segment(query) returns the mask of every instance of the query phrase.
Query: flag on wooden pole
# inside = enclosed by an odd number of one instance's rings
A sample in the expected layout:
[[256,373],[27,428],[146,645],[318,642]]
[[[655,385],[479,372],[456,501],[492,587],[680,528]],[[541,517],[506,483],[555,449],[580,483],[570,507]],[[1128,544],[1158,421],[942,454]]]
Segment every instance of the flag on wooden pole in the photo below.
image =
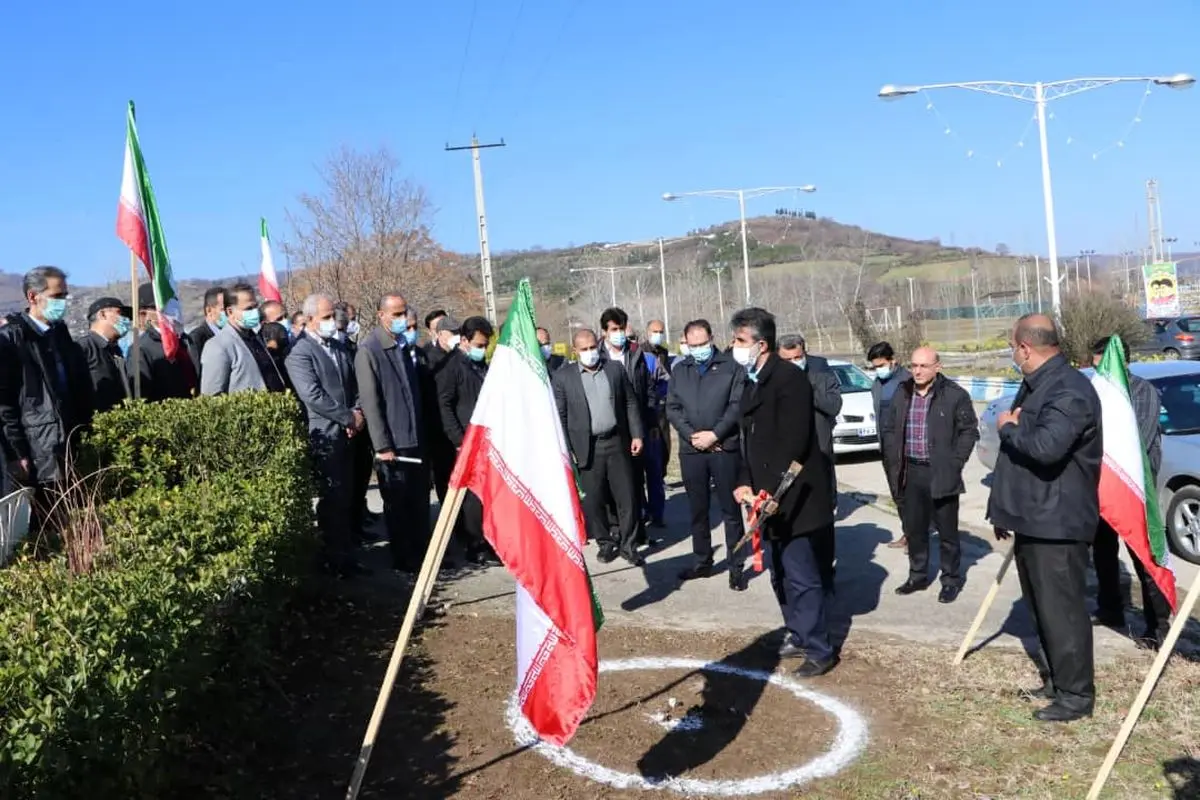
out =
[[1113,528],[1139,560],[1173,609],[1177,608],[1175,575],[1170,566],[1164,526],[1158,503],[1154,477],[1139,429],[1129,389],[1123,345],[1119,336],[1113,335],[1091,379],[1102,405],[1103,460],[1099,491],[1101,518]]
[[134,103],[129,101],[127,113],[127,134],[116,230],[118,236],[146,268],[152,282],[157,307],[158,327],[166,357],[173,360],[180,348],[180,336],[183,329],[182,307],[180,303],[150,178],[142,155],[136,127]]
[[282,298],[272,257],[268,232],[267,221],[262,217],[261,222],[261,263],[258,284],[259,293],[264,300],[282,302]]
[[516,580],[517,636],[517,699],[522,713],[539,737],[553,745],[563,745],[571,738],[595,699],[598,667],[596,633],[602,620],[584,560],[585,524],[574,473],[548,375],[537,338],[530,284],[523,278],[500,335],[451,480],[452,487],[468,487],[483,503],[485,536]]

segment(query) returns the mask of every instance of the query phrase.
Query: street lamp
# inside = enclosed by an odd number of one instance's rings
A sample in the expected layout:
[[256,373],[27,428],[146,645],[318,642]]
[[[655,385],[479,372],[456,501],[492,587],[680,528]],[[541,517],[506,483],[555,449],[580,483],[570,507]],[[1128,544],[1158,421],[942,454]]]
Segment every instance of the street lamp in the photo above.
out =
[[[663,311],[664,337],[666,341],[670,341],[669,313],[667,298],[667,288],[665,270],[665,245],[696,239],[710,241],[715,238],[717,234],[702,234],[704,235],[678,237],[667,239],[660,237],[656,240],[660,257],[659,261]],[[655,240],[640,242],[609,243],[604,245],[604,249],[611,249],[625,247],[646,247],[654,245]]]
[[1060,282],[1045,110],[1046,104],[1050,101],[1115,84],[1132,82],[1149,83],[1174,89],[1190,88],[1197,80],[1189,74],[1179,73],[1171,76],[1081,78],[1050,82],[1025,83],[998,81],[980,81],[956,83],[944,83],[912,86],[887,84],[879,90],[878,96],[883,99],[894,99],[933,89],[957,88],[1030,102],[1035,105],[1039,131],[1044,202],[1050,263],[1050,277],[1053,313],[1057,317],[1060,311]]
[[606,271],[610,274],[611,292],[611,305],[615,307],[617,303],[615,276],[617,272],[629,270],[648,270],[652,268],[652,265],[648,264],[644,265],[616,266],[607,266],[576,268],[572,268],[568,271],[572,273],[581,272]]
[[810,184],[797,186],[763,187],[750,189],[710,190],[679,193],[664,193],[661,198],[667,202],[689,197],[700,197],[737,198],[739,203],[746,303],[748,307],[751,301],[749,274],[750,265],[749,259],[745,202],[747,198],[751,199],[775,193],[787,191],[797,191],[811,193],[817,191],[815,186]]
[[1166,237],[1162,240],[1165,246],[1167,263],[1172,260],[1172,245],[1178,241],[1178,237],[1172,237],[1166,238]]
[[[1091,289],[1092,284],[1092,280],[1090,264],[1090,256],[1097,254],[1096,250],[1093,249],[1089,250],[1081,250],[1079,254],[1085,258],[1086,267],[1089,284],[1089,289]],[[1078,268],[1077,271],[1077,287],[1078,289],[1079,279]]]

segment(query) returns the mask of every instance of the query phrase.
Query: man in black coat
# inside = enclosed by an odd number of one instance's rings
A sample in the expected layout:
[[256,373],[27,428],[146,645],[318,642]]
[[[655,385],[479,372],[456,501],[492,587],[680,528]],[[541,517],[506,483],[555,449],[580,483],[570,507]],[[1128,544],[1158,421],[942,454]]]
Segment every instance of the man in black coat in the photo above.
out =
[[942,587],[938,599],[942,603],[951,603],[959,596],[963,583],[959,526],[959,497],[965,492],[962,471],[979,437],[976,417],[969,393],[940,373],[940,360],[933,348],[921,347],[912,353],[911,377],[899,386],[888,408],[889,426],[893,433],[888,442],[891,449],[885,461],[889,470],[889,484],[898,486],[903,496],[902,526],[907,539],[910,568],[908,579],[894,591],[903,596],[924,590],[929,584],[929,526],[932,521],[938,532]]
[[[455,452],[461,447],[487,374],[486,351],[494,329],[486,318],[476,316],[467,318],[461,325],[461,345],[444,360],[444,364],[437,377],[438,406],[441,425]],[[458,534],[468,560],[481,565],[500,565],[500,561],[484,537],[482,504],[472,491],[467,491],[460,510]]]
[[[605,563],[611,562],[619,555],[636,567],[645,563],[637,553],[635,540],[638,505],[635,486],[634,459],[642,450],[643,425],[638,404],[628,373],[618,362],[601,359],[596,334],[588,329],[578,329],[574,336],[573,344],[578,364],[565,366],[550,376],[561,424],[578,473],[586,522],[590,534],[599,544],[598,559]],[[610,496],[615,506],[616,528],[610,527],[606,499]]]
[[1092,629],[1086,604],[1086,578],[1089,550],[1099,522],[1099,485],[1103,455],[1100,401],[1089,379],[1070,365],[1059,349],[1059,334],[1055,323],[1045,315],[1029,314],[1018,320],[1012,335],[1013,362],[1025,377],[1010,409],[997,417],[1000,445],[987,512],[999,540],[1015,534],[1015,557],[1024,599],[1031,612],[1041,647],[1042,696],[1054,702],[1033,714],[1040,721],[1067,722],[1091,715],[1095,697]]
[[744,553],[733,551],[743,533],[741,513],[733,495],[740,465],[738,427],[740,416],[740,402],[746,381],[745,370],[727,355],[713,353],[711,325],[705,320],[694,320],[684,327],[690,354],[675,364],[672,374],[666,405],[666,417],[678,433],[680,467],[690,510],[694,563],[679,573],[681,581],[711,576],[713,564],[713,550],[709,517],[711,494],[710,486],[714,485],[724,527],[729,585],[735,591],[744,590],[743,571]]
[[88,310],[87,318],[90,326],[88,333],[75,340],[87,364],[92,383],[94,412],[100,413],[116,407],[132,394],[124,364],[125,360],[116,342],[132,328],[132,309],[117,298],[103,297],[93,302]]
[[[193,348],[188,334],[180,333],[180,346],[173,359],[167,358],[158,324],[157,304],[151,283],[144,283],[138,289],[139,313],[143,330],[138,337],[137,345],[138,353],[136,362],[131,358],[125,363],[131,384],[135,389],[140,388],[140,398],[152,403],[173,398],[189,398],[195,396],[199,389],[198,376],[198,365],[194,364],[189,353]],[[136,373],[140,373],[140,387],[136,386]]]
[[440,415],[439,386],[441,373],[449,365],[452,355],[460,351],[462,323],[440,310],[432,313],[437,316],[426,315],[426,319],[433,328],[431,340],[415,351],[418,357],[418,370],[429,411],[425,417],[425,440],[431,468],[431,477],[440,503],[444,500],[456,459],[457,447],[448,436]]
[[832,560],[825,555],[833,548],[834,522],[828,464],[817,445],[811,383],[802,371],[781,360],[776,353],[775,317],[761,308],[746,308],[734,314],[731,324],[734,336],[731,350],[734,360],[747,370],[750,382],[741,399],[742,468],[734,499],[749,504],[760,490],[773,493],[793,460],[803,467],[786,495],[779,499],[779,512],[767,520],[762,533],[768,544],[772,584],[783,612],[787,635],[780,657],[805,657],[796,674],[809,678],[828,673],[839,661],[831,642],[827,617],[827,597],[832,594]]
[[837,501],[837,486],[835,457],[833,449],[833,434],[842,406],[841,384],[825,358],[807,353],[806,341],[800,333],[780,337],[778,348],[780,357],[804,371],[812,384],[818,447],[828,460],[830,469],[833,503],[836,513]]
[[[889,422],[888,406],[898,387],[910,378],[911,374],[902,364],[898,363],[892,346],[884,340],[871,346],[866,356],[875,373],[875,379],[871,388],[875,419],[881,452],[881,459],[886,476],[893,474],[886,462],[887,455],[891,450],[887,439],[891,434],[885,423]],[[898,510],[902,514],[903,495],[898,486],[889,483],[890,496]],[[889,547],[898,549],[906,546],[907,540],[903,536],[888,544]]]
[[226,289],[221,286],[213,286],[206,289],[203,300],[204,308],[204,319],[189,332],[190,348],[189,353],[193,363],[196,367],[199,375],[202,355],[205,344],[217,334],[228,322],[226,311]]

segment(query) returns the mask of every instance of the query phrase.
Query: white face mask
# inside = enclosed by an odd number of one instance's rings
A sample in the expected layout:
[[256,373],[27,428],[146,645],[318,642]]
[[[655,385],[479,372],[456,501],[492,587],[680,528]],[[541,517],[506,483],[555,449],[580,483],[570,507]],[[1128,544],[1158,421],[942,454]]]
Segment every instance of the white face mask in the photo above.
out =
[[598,349],[584,351],[579,353],[579,359],[582,365],[588,368],[594,367],[599,361],[600,354]]
[[665,337],[663,333],[659,332],[655,332],[648,335],[648,341],[651,346],[657,347],[662,345]]
[[756,349],[756,345],[752,345],[748,347],[742,347],[736,346],[732,347],[732,354],[735,361],[740,365],[749,369],[753,367],[757,357]]
[[452,334],[447,341],[447,349],[451,351],[459,347],[461,340],[461,336],[458,334]]
[[690,349],[688,345],[681,343],[679,346],[679,352],[680,356],[685,357],[690,354]]

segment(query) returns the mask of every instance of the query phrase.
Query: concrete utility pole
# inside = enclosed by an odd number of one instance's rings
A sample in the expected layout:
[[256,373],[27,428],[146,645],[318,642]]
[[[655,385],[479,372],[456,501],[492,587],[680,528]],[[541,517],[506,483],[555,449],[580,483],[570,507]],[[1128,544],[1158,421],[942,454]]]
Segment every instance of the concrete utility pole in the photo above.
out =
[[490,246],[487,225],[480,154],[481,149],[501,147],[507,146],[502,138],[498,143],[480,144],[473,135],[471,145],[451,147],[448,143],[444,149],[449,152],[467,150],[472,150],[475,193],[481,258],[481,270],[486,317],[494,324],[498,324],[490,254]]

